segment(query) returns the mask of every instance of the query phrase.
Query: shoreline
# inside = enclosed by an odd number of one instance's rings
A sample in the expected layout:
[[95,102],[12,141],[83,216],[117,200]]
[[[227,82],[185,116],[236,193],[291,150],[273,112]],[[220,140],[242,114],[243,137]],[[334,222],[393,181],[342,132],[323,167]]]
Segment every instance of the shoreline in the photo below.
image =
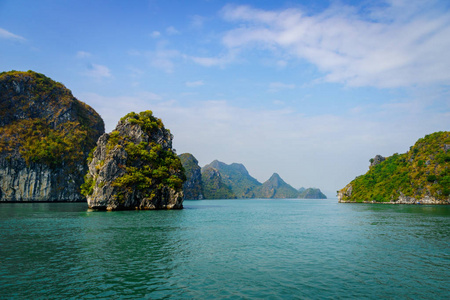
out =
[[388,202],[378,202],[373,200],[371,201],[355,201],[339,200],[338,203],[348,203],[353,204],[351,203],[358,204],[381,204],[402,205],[450,205],[450,202],[446,201],[447,200],[431,201],[420,201],[408,202],[404,201]]

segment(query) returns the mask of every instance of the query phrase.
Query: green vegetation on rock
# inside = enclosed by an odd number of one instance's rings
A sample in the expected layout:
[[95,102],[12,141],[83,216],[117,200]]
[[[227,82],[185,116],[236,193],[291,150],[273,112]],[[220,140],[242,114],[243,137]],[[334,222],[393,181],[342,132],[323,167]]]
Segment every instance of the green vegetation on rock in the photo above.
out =
[[12,71],[0,73],[0,175],[0,201],[81,201],[85,199],[80,192],[80,185],[83,181],[83,175],[87,169],[85,162],[90,150],[94,147],[99,136],[104,133],[104,124],[102,119],[91,107],[75,98],[70,91],[63,84],[56,82],[42,74],[31,71]]
[[232,191],[235,197],[240,198],[255,198],[254,190],[262,184],[251,176],[243,164],[233,163],[229,165],[219,161],[215,160],[210,164],[205,166],[204,169],[211,168],[217,169],[221,176],[221,179],[224,185],[228,186]]
[[88,203],[90,207],[113,209],[129,209],[133,208],[146,209],[175,208],[182,208],[182,201],[183,197],[182,188],[183,184],[186,179],[181,161],[172,149],[172,135],[164,126],[161,120],[154,117],[151,111],[145,111],[138,114],[133,112],[122,118],[114,131],[101,137],[93,154],[82,189],[88,199]]
[[376,164],[371,166],[368,172],[364,175],[357,177],[344,188],[338,192],[340,201],[359,202],[367,201],[384,202],[395,202],[402,198],[413,198],[418,200],[430,197],[438,200],[448,201],[450,193],[450,132],[436,132],[418,140],[410,149],[407,153],[401,154],[395,154]]
[[31,71],[26,72],[12,71],[0,73],[1,91],[0,112],[2,119],[0,130],[0,152],[8,158],[19,152],[28,165],[32,163],[45,164],[53,168],[65,165],[72,166],[88,153],[95,145],[97,139],[104,129],[103,121],[89,106],[73,97],[70,91],[60,83],[54,81],[42,74]]
[[212,167],[203,167],[202,172],[203,190],[205,199],[233,199],[237,198],[235,194],[229,186],[225,184],[223,180],[220,171]]

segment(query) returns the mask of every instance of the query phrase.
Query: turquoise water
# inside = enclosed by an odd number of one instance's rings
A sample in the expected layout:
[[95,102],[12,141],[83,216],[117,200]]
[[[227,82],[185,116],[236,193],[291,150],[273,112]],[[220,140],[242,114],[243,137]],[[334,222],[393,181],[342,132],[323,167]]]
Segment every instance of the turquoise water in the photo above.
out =
[[225,200],[185,201],[185,210],[176,211],[88,212],[85,203],[0,204],[0,298],[35,299],[61,298],[106,299],[161,299],[165,298],[212,299],[225,298],[230,299],[321,299],[325,298],[414,299],[450,299],[450,206],[417,206],[362,204],[338,204],[336,199],[324,200]]

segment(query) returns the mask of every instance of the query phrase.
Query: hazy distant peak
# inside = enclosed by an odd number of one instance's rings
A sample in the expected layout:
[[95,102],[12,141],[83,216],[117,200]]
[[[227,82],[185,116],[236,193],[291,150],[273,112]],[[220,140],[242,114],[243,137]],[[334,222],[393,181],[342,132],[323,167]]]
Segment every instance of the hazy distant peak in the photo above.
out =
[[273,173],[271,177],[269,178],[268,182],[278,185],[282,185],[287,183],[282,179],[278,173]]

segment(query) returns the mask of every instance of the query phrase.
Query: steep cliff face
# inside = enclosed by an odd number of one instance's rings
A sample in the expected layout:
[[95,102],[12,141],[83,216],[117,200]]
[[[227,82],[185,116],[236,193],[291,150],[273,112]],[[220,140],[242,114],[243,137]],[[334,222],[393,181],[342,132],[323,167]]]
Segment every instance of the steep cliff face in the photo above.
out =
[[386,158],[380,157],[372,159],[370,169],[365,175],[359,176],[338,192],[339,202],[373,202],[403,204],[450,204],[450,132],[436,132],[418,140],[406,154],[395,154]]
[[183,187],[184,199],[196,200],[200,200],[204,198],[202,186],[203,184],[202,180],[201,169],[196,158],[192,154],[188,153],[184,153],[179,156],[182,164],[185,171],[186,179],[185,184],[184,182]]
[[70,91],[62,85],[41,74],[32,71],[24,72],[12,71],[0,73],[0,201],[85,201],[85,197],[80,194],[80,186],[83,181],[83,176],[87,169],[86,160],[97,139],[104,131],[104,123],[100,116],[89,106],[75,98]]
[[183,195],[182,187],[185,179],[184,171],[180,160],[172,150],[172,136],[169,130],[165,129],[161,120],[154,117],[151,111],[146,111],[138,114],[131,113],[122,118],[112,133],[102,135],[99,139],[95,150],[89,163],[89,170],[85,178],[85,182],[82,187],[83,192],[87,197],[89,207],[95,209],[117,210],[134,209],[182,209]]

